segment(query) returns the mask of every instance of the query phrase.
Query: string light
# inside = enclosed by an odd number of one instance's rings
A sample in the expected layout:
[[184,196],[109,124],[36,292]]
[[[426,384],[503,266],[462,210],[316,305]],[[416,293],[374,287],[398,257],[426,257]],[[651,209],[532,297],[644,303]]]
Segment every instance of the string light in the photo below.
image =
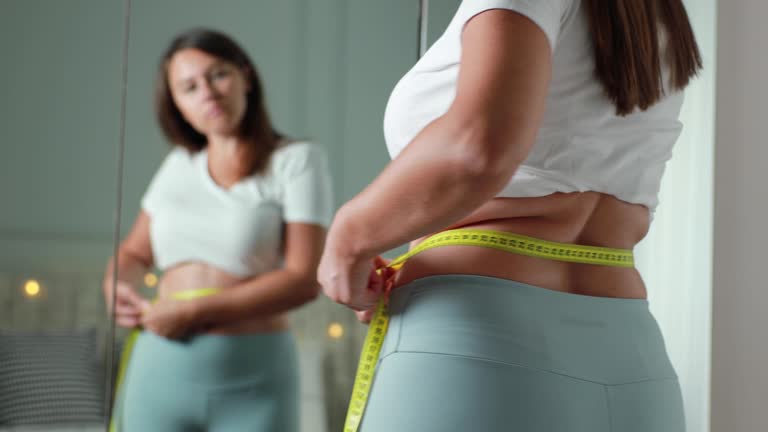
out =
[[41,287],[39,282],[33,279],[29,279],[24,284],[24,291],[27,296],[31,298],[35,297],[39,295],[41,291]]
[[328,328],[327,332],[329,337],[333,339],[339,339],[342,337],[344,333],[344,329],[342,325],[334,322],[329,325]]
[[158,281],[158,277],[153,273],[147,273],[144,277],[144,282],[145,286],[149,288],[153,288],[157,285]]

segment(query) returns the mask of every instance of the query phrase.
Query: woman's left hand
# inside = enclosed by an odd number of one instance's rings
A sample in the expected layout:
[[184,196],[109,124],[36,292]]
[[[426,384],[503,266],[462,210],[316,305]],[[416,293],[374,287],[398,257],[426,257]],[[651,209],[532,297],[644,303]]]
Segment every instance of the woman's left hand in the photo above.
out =
[[194,315],[192,311],[190,302],[170,299],[160,299],[145,310],[142,316],[142,324],[144,328],[160,336],[170,339],[178,339],[182,338],[190,333],[194,324]]
[[[344,305],[356,311],[367,311],[374,308],[384,293],[385,283],[389,273],[386,268],[386,263],[381,257],[367,258],[358,258],[345,255],[330,244],[327,244],[318,268],[318,280],[325,294],[334,301]],[[378,268],[383,271],[377,272]]]

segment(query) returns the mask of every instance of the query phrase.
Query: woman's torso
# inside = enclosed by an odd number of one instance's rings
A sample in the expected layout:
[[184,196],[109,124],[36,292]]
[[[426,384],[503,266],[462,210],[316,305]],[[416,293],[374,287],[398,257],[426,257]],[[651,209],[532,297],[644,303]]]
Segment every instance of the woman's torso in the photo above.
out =
[[[391,157],[396,157],[425,126],[448,110],[455,96],[462,50],[461,33],[470,17],[489,8],[506,7],[531,18],[545,31],[553,47],[552,70],[545,110],[535,144],[527,158],[497,196],[451,228],[468,227],[506,231],[552,241],[632,250],[646,234],[652,214],[658,202],[657,196],[665,166],[682,126],[678,120],[683,97],[681,92],[668,91],[663,99],[647,110],[620,117],[594,73],[594,59],[586,14],[580,0],[555,0],[543,2],[501,2],[492,4],[465,0],[445,32],[395,87],[389,101],[385,118],[385,134]],[[399,274],[396,285],[431,274],[464,273],[502,277],[564,292],[611,297],[645,298],[646,291],[639,273],[633,269],[551,261],[477,247],[452,246],[429,250],[410,259]]]
[[[226,185],[219,185],[210,174],[207,151],[191,154],[181,149],[173,150],[158,171],[142,201],[142,206],[151,218],[150,235],[155,262],[164,272],[158,292],[162,298],[177,292],[205,288],[230,289],[260,275],[281,268],[284,251],[284,225],[294,219],[326,225],[330,217],[330,197],[325,180],[324,155],[318,146],[305,141],[281,145],[271,157],[269,168],[264,174],[254,175]],[[258,316],[234,323],[213,327],[210,331],[220,333],[266,332],[286,329],[288,321],[284,312],[271,315]],[[295,191],[290,179],[307,177],[304,172],[319,173],[304,183],[312,183],[306,191]]]
[[[551,78],[548,84],[545,107],[535,142],[526,158],[497,196],[507,198],[540,197],[559,192],[565,193],[595,191],[614,196],[623,201],[641,204],[653,211],[658,203],[658,192],[665,167],[682,127],[678,119],[684,95],[680,92],[665,87],[664,97],[645,111],[636,111],[626,116],[617,116],[615,104],[608,98],[602,83],[595,76],[595,64],[590,31],[584,6],[580,0],[549,0],[537,2],[476,2],[464,0],[444,33],[400,80],[392,91],[385,113],[384,134],[390,155],[393,159],[413,140],[424,127],[449,110],[455,98],[463,50],[462,33],[468,20],[487,9],[506,8],[529,17],[536,22],[551,40]],[[667,83],[669,68],[665,66],[661,71]],[[497,95],[513,99],[515,95]]]
[[[450,228],[472,228],[505,231],[551,241],[631,250],[645,236],[649,225],[647,208],[639,205],[626,203],[611,196],[594,192],[564,194],[558,193],[544,197],[528,198],[495,198]],[[636,269],[585,264],[577,264],[530,257],[492,249],[472,246],[444,246],[423,252],[409,259],[397,275],[395,287],[422,277],[441,274],[470,274],[496,277],[513,280],[548,289],[577,294],[606,297],[629,298],[646,298],[644,283]],[[413,245],[424,239],[418,239]]]
[[[204,262],[182,262],[166,270],[158,286],[158,297],[163,298],[171,298],[174,293],[202,288],[216,288],[223,291],[232,288],[246,279],[233,275]],[[278,313],[273,315],[261,316],[255,316],[245,320],[214,326],[205,330],[205,332],[221,334],[232,334],[280,331],[288,328],[288,318],[286,313]]]

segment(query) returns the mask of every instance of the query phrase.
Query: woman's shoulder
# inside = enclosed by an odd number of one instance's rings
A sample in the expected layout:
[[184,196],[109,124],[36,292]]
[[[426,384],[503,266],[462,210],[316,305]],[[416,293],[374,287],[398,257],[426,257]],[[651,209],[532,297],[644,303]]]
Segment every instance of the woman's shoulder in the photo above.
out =
[[315,153],[323,152],[322,146],[314,141],[308,140],[283,140],[278,145],[274,153],[274,157],[281,158],[300,157],[298,156]]
[[276,176],[281,177],[297,175],[306,170],[320,165],[325,166],[327,162],[326,150],[319,144],[310,140],[292,140],[281,142],[274,152],[271,159],[271,173]]
[[193,153],[183,147],[175,146],[167,152],[155,174],[156,181],[166,182],[170,179],[179,178],[181,174],[188,174],[195,169],[196,161],[200,158],[205,156],[204,150]]
[[180,166],[192,164],[197,158],[204,156],[206,150],[199,151],[194,153],[183,147],[179,146],[173,146],[165,155],[163,165]]
[[272,156],[273,163],[276,167],[280,167],[281,165],[307,162],[313,158],[322,157],[326,154],[325,149],[319,144],[310,140],[285,140],[278,145]]

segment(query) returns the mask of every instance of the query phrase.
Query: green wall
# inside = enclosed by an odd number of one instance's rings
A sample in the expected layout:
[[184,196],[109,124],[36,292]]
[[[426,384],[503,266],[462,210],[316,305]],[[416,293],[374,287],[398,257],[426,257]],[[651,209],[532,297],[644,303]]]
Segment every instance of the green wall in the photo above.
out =
[[[193,26],[208,26],[232,34],[249,52],[261,73],[266,88],[269,108],[279,129],[292,136],[312,139],[324,145],[330,153],[337,205],[350,198],[365,186],[388,161],[382,130],[383,110],[392,87],[416,59],[418,0],[228,0],[222,3],[197,0],[133,0],[131,15],[121,233],[127,232],[139,208],[140,197],[168,149],[154,121],[152,91],[158,58],[173,34]],[[47,266],[71,268],[100,266],[111,251],[115,220],[124,8],[122,2],[97,0],[5,0],[0,3],[0,46],[6,54],[0,74],[3,84],[0,96],[0,144],[4,150],[0,165],[0,268],[13,269]],[[433,40],[453,13],[458,0],[432,1],[430,35]]]

